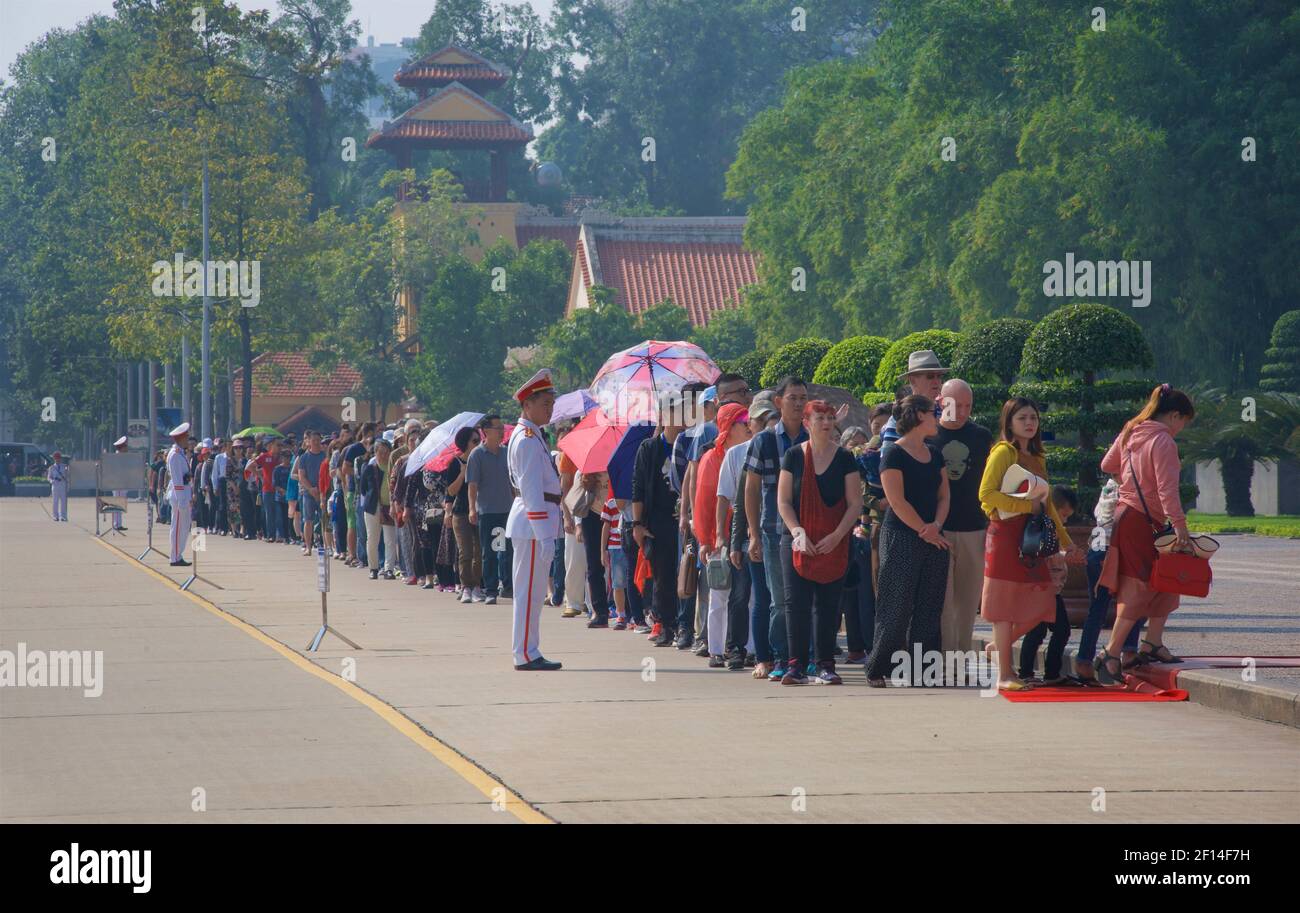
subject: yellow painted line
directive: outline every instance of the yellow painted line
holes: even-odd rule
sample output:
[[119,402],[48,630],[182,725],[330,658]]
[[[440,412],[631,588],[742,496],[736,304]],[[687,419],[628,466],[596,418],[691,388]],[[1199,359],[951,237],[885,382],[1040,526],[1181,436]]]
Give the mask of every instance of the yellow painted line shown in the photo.
[[414,722],[391,706],[353,683],[325,670],[293,649],[269,636],[253,625],[225,611],[215,604],[187,590],[183,590],[171,579],[103,540],[92,537],[93,541],[162,582],[176,588],[178,593],[275,651],[303,670],[332,685],[372,711],[409,739],[428,752],[491,800],[504,804],[504,808],[525,824],[550,824],[555,822],[526,802],[516,793],[444,742],[424,731]]

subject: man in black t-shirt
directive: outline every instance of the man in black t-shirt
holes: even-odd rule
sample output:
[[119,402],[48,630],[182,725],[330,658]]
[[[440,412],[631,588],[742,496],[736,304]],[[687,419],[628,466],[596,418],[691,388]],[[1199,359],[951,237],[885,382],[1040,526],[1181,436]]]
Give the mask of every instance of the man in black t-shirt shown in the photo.
[[679,496],[669,477],[673,447],[683,428],[682,396],[670,394],[660,406],[660,433],[642,442],[635,456],[632,492],[633,535],[639,549],[646,553],[653,572],[654,588],[654,609],[662,632],[653,642],[656,647],[672,647],[680,630],[686,637],[691,634],[691,618],[685,609],[690,603],[678,604],[677,583],[679,551],[678,525],[675,513]]
[[979,490],[993,438],[986,429],[970,420],[973,403],[972,389],[965,381],[953,378],[944,383],[940,397],[942,409],[938,435],[931,441],[941,453],[949,480],[950,508],[942,533],[949,544],[949,574],[941,623],[942,649],[968,652],[971,648],[974,620],[980,606],[983,582],[984,543],[987,518],[980,504]]

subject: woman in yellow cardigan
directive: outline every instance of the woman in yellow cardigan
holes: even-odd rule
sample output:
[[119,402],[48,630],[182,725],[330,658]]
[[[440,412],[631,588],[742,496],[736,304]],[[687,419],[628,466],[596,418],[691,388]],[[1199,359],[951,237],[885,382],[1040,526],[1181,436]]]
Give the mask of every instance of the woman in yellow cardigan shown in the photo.
[[[1027,562],[1020,558],[1020,546],[1029,516],[1046,510],[1053,522],[1062,550],[1071,542],[1045,488],[1041,498],[1017,498],[1000,491],[1004,475],[1014,463],[1045,480],[1047,474],[1041,437],[1039,409],[1033,401],[1019,396],[1004,403],[1000,420],[1000,440],[991,449],[980,485],[980,503],[990,518],[985,547],[985,564],[981,616],[992,623],[999,666],[999,690],[1020,691],[1029,687],[1012,674],[1011,645],[1041,622],[1053,623],[1055,616],[1055,590],[1046,560]],[[999,511],[1017,515],[1012,519],[1002,520]]]

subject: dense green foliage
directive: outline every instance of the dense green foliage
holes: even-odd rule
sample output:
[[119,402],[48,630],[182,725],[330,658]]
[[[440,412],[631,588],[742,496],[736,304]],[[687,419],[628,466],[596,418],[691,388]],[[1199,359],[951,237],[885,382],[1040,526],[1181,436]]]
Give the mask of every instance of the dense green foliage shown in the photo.
[[876,336],[864,335],[847,338],[832,346],[819,364],[811,379],[816,383],[842,387],[852,391],[857,398],[873,387],[880,362],[891,344],[888,339]]
[[902,376],[907,371],[909,356],[913,351],[933,350],[943,366],[951,367],[960,339],[960,334],[947,330],[925,330],[908,334],[893,342],[880,361],[876,374],[874,386],[876,390],[892,394],[903,382]]
[[771,356],[771,353],[759,350],[754,350],[736,357],[718,362],[720,369],[725,373],[736,373],[745,378],[752,390],[756,391],[762,388],[761,378],[764,368]]
[[1270,346],[1265,353],[1266,363],[1261,372],[1260,389],[1282,392],[1300,393],[1300,310],[1291,310],[1279,317],[1273,329],[1270,339]]
[[797,340],[779,348],[774,352],[765,365],[760,379],[763,387],[769,388],[774,386],[787,376],[798,377],[806,382],[811,379],[820,363],[832,346],[831,340],[809,337]]
[[1005,386],[1013,382],[1019,372],[1024,345],[1034,326],[1031,320],[1016,318],[1003,318],[976,325],[963,333],[953,360],[953,375],[973,383],[997,381]]
[[[806,335],[898,334],[927,327],[959,327],[1007,315],[1037,320],[1068,301],[1044,293],[1044,265],[1072,253],[1079,261],[1150,261],[1150,306],[1130,307],[1130,295],[1109,299],[1133,315],[1146,333],[1163,376],[1176,383],[1204,377],[1235,388],[1252,386],[1259,376],[1270,327],[1300,296],[1300,235],[1292,229],[1300,185],[1300,158],[1290,154],[1300,113],[1300,19],[1289,2],[1193,3],[1173,0],[1107,5],[1104,31],[1088,6],[1064,1],[888,0],[880,10],[887,27],[869,54],[792,73],[781,103],[750,121],[727,179],[734,199],[752,199],[746,240],[761,253],[760,285],[747,296],[759,315],[760,339],[770,345]],[[791,289],[795,269],[806,270],[806,292]]]

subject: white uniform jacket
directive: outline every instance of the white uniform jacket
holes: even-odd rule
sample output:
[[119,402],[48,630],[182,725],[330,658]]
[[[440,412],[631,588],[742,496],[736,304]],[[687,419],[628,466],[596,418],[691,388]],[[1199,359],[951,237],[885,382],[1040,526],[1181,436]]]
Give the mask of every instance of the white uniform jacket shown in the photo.
[[561,534],[561,518],[559,500],[561,489],[560,480],[551,459],[549,448],[538,426],[521,417],[508,442],[507,463],[511,482],[517,493],[507,520],[506,533],[512,539],[530,540],[555,539]]
[[188,505],[191,495],[191,486],[186,481],[186,477],[189,473],[189,464],[184,449],[174,444],[167,453],[167,468],[170,476],[167,495],[173,504],[183,503]]

